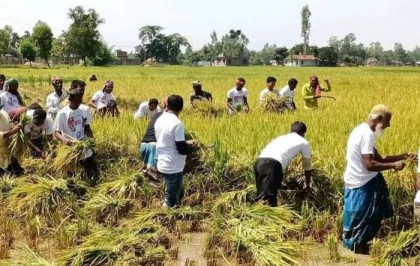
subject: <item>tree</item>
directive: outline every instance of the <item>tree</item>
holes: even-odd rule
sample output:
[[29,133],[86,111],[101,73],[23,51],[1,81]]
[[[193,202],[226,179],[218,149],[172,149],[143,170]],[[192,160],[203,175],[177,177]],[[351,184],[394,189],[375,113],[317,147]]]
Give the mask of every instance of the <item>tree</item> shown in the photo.
[[7,54],[9,50],[9,46],[11,38],[9,32],[4,29],[0,29],[0,54],[5,55],[3,54]]
[[18,56],[19,44],[19,43],[21,39],[17,33],[12,30],[14,29],[10,26],[6,25],[3,29],[0,29],[0,54],[10,54],[14,56]]
[[103,42],[101,42],[98,50],[94,58],[90,58],[92,66],[105,66],[110,63],[113,59],[113,56],[110,48]]
[[321,62],[322,65],[327,66],[336,66],[336,64],[338,61],[338,53],[335,48],[331,46],[326,46],[328,47],[323,47],[319,48],[319,52],[318,57]]
[[397,43],[394,44],[394,54],[396,63],[397,65],[397,61],[401,61],[403,63],[407,63],[408,60],[407,53],[403,47],[403,45],[402,44],[397,42]]
[[309,41],[310,29],[311,25],[309,19],[311,15],[308,5],[306,5],[302,8],[301,15],[301,36],[303,39],[303,55],[306,55],[307,53],[307,49],[309,45]]
[[31,62],[35,61],[37,54],[36,48],[31,39],[24,39],[20,44],[19,50],[23,58],[27,59],[29,62],[32,67]]
[[281,48],[276,48],[275,53],[274,59],[276,60],[277,64],[282,65],[283,65],[284,60],[287,56],[288,52],[288,49],[285,47],[279,47]]
[[50,67],[49,60],[51,56],[52,43],[53,39],[53,35],[50,27],[45,22],[39,21],[38,21],[33,29],[32,38],[34,43],[37,48],[39,57],[43,59],[44,59],[48,66],[49,67]]
[[369,57],[375,58],[376,59],[380,61],[381,59],[382,61],[383,49],[383,48],[380,42],[371,42],[369,45],[368,51],[367,52]]
[[104,20],[100,18],[98,13],[93,9],[89,9],[86,13],[82,6],[78,6],[73,9],[70,9],[68,15],[72,22],[68,30],[65,34],[65,40],[67,49],[68,48],[69,52],[80,57],[83,60],[85,68],[87,65],[87,58],[91,57],[91,58],[95,57],[98,50],[101,46],[100,39],[100,34],[98,28],[100,24],[104,23]]

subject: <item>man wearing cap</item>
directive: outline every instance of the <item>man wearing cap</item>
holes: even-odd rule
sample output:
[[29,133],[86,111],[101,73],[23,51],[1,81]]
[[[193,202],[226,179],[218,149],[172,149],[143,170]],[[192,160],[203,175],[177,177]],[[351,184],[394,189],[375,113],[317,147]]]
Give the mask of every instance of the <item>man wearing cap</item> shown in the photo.
[[2,92],[0,95],[0,100],[2,107],[6,112],[10,112],[14,109],[24,106],[24,105],[23,101],[18,91],[19,85],[18,81],[15,79],[11,79],[6,81],[6,91]]
[[202,89],[202,84],[201,82],[197,80],[192,82],[192,86],[194,91],[195,92],[190,95],[190,102],[193,107],[196,107],[194,103],[194,101],[207,101],[212,102],[212,96],[210,93],[203,90]]
[[25,133],[29,135],[28,143],[31,149],[31,153],[32,157],[37,158],[41,158],[45,157],[44,148],[44,135],[47,141],[52,141],[54,131],[53,126],[53,122],[52,118],[48,115],[46,111],[42,109],[36,109],[34,110],[28,110],[26,114],[32,119],[24,128]]
[[53,92],[47,96],[46,101],[47,113],[52,117],[50,118],[55,119],[56,115],[59,110],[61,101],[62,102],[66,99],[66,95],[67,94],[63,93],[62,87],[63,89],[63,82],[62,78],[58,77],[53,77],[51,82],[54,89],[54,92]]
[[89,103],[89,107],[90,106],[95,109],[95,112],[102,116],[103,116],[108,113],[112,115],[112,116],[117,115],[119,114],[118,109],[116,105],[116,99],[113,93],[114,83],[112,80],[107,80],[104,85],[103,89],[95,93]]
[[23,174],[23,170],[16,159],[17,158],[13,158],[8,146],[10,139],[14,134],[18,133],[21,127],[21,124],[15,123],[12,122],[8,114],[2,109],[0,109],[0,176],[6,173],[10,173],[16,175]]
[[134,115],[134,119],[140,119],[144,117],[148,118],[153,116],[156,113],[161,112],[161,108],[159,107],[159,103],[157,99],[155,98],[153,98],[148,101],[142,102],[139,106],[138,110],[136,111]]
[[281,186],[284,174],[286,171],[288,165],[296,155],[301,154],[303,158],[302,162],[305,176],[306,179],[304,189],[306,191],[310,190],[311,174],[312,170],[310,145],[308,141],[304,138],[307,130],[306,125],[301,122],[297,121],[292,124],[290,133],[276,138],[272,141],[263,149],[255,163],[254,170],[256,181],[257,195],[254,201],[262,201],[272,207],[277,207],[277,193]]
[[321,87],[317,76],[313,75],[311,76],[310,77],[310,83],[305,84],[302,88],[302,94],[304,101],[304,109],[314,109],[318,108],[318,100],[321,96],[321,91],[325,91],[326,92],[331,91],[331,87],[328,79],[324,80],[327,86],[328,87],[324,88]]
[[[72,145],[75,140],[82,140],[87,137],[89,138],[93,138],[93,134],[90,127],[92,120],[89,112],[87,112],[81,108],[81,105],[83,97],[83,89],[74,85],[68,92],[69,105],[61,109],[57,114],[54,125],[54,129],[55,131],[54,136],[65,145]],[[86,151],[84,156],[80,161],[85,171],[88,178],[94,185],[99,177],[99,172],[96,161],[94,157],[93,151],[90,149]]]
[[249,110],[249,106],[247,100],[247,89],[244,87],[246,82],[244,78],[238,78],[236,82],[236,86],[229,90],[227,94],[227,105],[229,114],[233,114],[237,112],[239,112],[243,110],[247,113]]
[[388,188],[381,171],[394,169],[398,171],[403,169],[405,165],[403,161],[409,158],[415,158],[417,155],[404,154],[393,156],[381,156],[375,146],[375,140],[381,137],[385,129],[389,127],[392,114],[390,110],[385,105],[379,104],[373,107],[368,117],[367,121],[357,126],[351,133],[347,143],[347,150],[346,159],[347,163],[344,175],[345,188],[344,195],[343,230],[343,243],[345,247],[358,253],[366,254],[369,251],[368,242],[372,240],[379,230],[381,226],[381,221],[394,215],[389,195]]
[[0,74],[0,93],[4,91],[4,84],[5,86],[6,76],[4,74]]

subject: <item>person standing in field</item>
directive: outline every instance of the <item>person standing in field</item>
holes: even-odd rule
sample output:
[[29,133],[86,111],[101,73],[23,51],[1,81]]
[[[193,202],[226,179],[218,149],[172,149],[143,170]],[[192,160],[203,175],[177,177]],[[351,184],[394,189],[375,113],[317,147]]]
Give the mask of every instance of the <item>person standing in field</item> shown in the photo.
[[[56,118],[54,125],[54,137],[65,145],[73,145],[75,140],[82,140],[86,138],[93,138],[93,134],[90,127],[92,120],[89,112],[81,108],[81,105],[83,97],[83,90],[79,87],[73,87],[68,92],[69,104],[58,112]],[[97,163],[92,150],[88,148],[83,158],[80,158],[80,163],[84,169],[88,178],[94,183],[99,179],[99,172]]]
[[24,106],[23,100],[22,99],[18,91],[19,85],[18,81],[15,79],[9,79],[11,80],[7,80],[5,84],[6,90],[1,93],[0,96],[0,100],[2,107],[7,113],[17,108]]
[[60,103],[64,100],[65,100],[67,96],[66,95],[62,90],[63,86],[63,82],[62,78],[58,77],[53,77],[52,80],[52,85],[54,89],[54,92],[53,92],[47,96],[46,100],[47,112],[51,117],[53,119],[55,119],[56,115],[60,108]]
[[284,97],[286,98],[285,103],[286,108],[289,110],[295,110],[297,109],[296,105],[294,101],[295,92],[295,88],[297,87],[298,82],[295,78],[291,78],[288,82],[288,85],[287,85],[280,90],[280,96]]
[[262,151],[258,157],[254,165],[254,171],[256,179],[257,197],[256,195],[255,201],[262,201],[272,207],[277,207],[277,194],[281,186],[286,169],[290,162],[296,155],[300,153],[304,159],[302,160],[305,178],[306,178],[305,183],[304,190],[308,192],[310,188],[312,167],[311,162],[311,150],[309,142],[305,138],[307,128],[304,123],[297,121],[292,124],[290,133],[276,138],[267,145]]
[[318,100],[321,96],[321,91],[325,91],[326,92],[331,91],[331,87],[328,79],[324,80],[327,86],[328,87],[324,88],[321,87],[317,76],[313,75],[311,76],[310,77],[310,83],[305,84],[302,88],[302,94],[304,101],[304,109],[314,109],[318,108]]
[[97,80],[97,79],[96,75],[92,74],[94,75],[91,75],[90,79],[89,77],[90,82],[96,82]]
[[168,97],[168,102],[167,111],[162,114],[157,120],[155,124],[155,133],[157,142],[156,147],[158,157],[157,168],[159,172],[163,175],[165,183],[165,200],[163,206],[166,207],[173,207],[180,204],[183,194],[183,173],[186,162],[186,156],[198,150],[198,143],[194,140],[186,141],[185,138],[184,126],[178,117],[183,109],[183,98],[178,95],[172,95]]
[[203,90],[202,88],[202,84],[201,82],[197,80],[192,82],[192,86],[194,91],[195,92],[190,95],[190,102],[193,107],[196,107],[194,103],[194,101],[207,101],[212,102],[212,97],[211,93],[208,92]]
[[153,98],[148,101],[142,102],[139,106],[138,110],[136,111],[134,115],[134,119],[140,119],[144,117],[153,117],[154,114],[158,112],[161,112],[161,108],[159,107],[159,103],[157,99],[155,98]]
[[41,158],[45,157],[44,148],[45,147],[44,136],[47,141],[51,141],[53,138],[54,129],[53,128],[53,122],[52,118],[48,115],[46,111],[42,109],[36,109],[34,110],[28,110],[26,114],[31,118],[31,122],[24,126],[24,132],[29,135],[28,143],[31,149],[31,156],[35,158]]
[[245,86],[246,82],[244,78],[238,78],[236,82],[236,86],[229,90],[227,94],[227,105],[229,114],[234,114],[243,110],[243,111],[247,113],[249,111],[249,107],[247,99],[247,89],[243,86]]
[[[154,182],[158,182],[157,160],[156,142],[157,142],[155,134],[155,124],[157,120],[164,112],[156,112],[151,118],[146,129],[146,131],[140,145],[140,156],[143,162],[142,172]],[[162,101],[164,106],[164,110],[168,109],[167,108],[167,102],[168,98],[166,96]]]
[[261,91],[259,96],[259,100],[261,104],[266,96],[271,94],[272,95],[279,96],[279,91],[276,89],[275,88],[277,79],[273,77],[268,77],[266,81],[266,88]]
[[16,158],[13,157],[8,147],[9,143],[11,137],[17,133],[18,133],[22,126],[20,123],[13,123],[10,118],[7,112],[0,108],[0,138],[1,136],[0,145],[0,175],[5,175],[3,174],[9,173],[13,175],[19,175],[23,174],[23,169],[20,165]]
[[381,171],[393,169],[398,171],[403,169],[405,165],[403,161],[414,155],[406,154],[384,157],[380,155],[375,146],[375,140],[381,137],[385,129],[389,127],[392,114],[390,110],[385,105],[379,104],[374,106],[371,110],[367,121],[357,126],[351,133],[347,143],[347,148],[346,159],[347,163],[344,175],[345,188],[344,195],[343,228],[343,246],[358,253],[366,254],[369,251],[368,242],[372,240],[379,230],[381,226],[381,221],[393,216],[393,211],[388,188]]
[[104,85],[103,89],[95,93],[89,103],[89,107],[90,106],[95,109],[95,113],[99,114],[101,116],[105,116],[103,115],[109,114],[113,116],[117,116],[119,113],[118,109],[116,105],[116,99],[113,93],[114,83],[112,80],[107,80]]
[[4,74],[0,74],[0,93],[4,91],[4,84],[5,86],[6,76]]

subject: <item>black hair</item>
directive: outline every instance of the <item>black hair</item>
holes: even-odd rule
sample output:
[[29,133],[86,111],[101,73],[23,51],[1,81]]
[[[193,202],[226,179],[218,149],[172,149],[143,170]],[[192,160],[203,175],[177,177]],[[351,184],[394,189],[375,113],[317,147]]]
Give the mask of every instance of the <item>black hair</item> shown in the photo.
[[71,89],[76,88],[83,88],[87,85],[86,84],[84,81],[80,80],[73,80],[71,83],[70,87]]
[[38,120],[45,120],[47,116],[47,114],[45,110],[41,109],[36,109],[33,114],[33,119]]
[[0,74],[0,80],[6,80],[6,76],[4,74]]
[[290,78],[292,79],[289,79],[288,83],[289,85],[292,84],[296,84],[299,82],[294,78]]
[[149,100],[149,105],[155,104],[156,105],[160,104],[159,103],[157,99],[155,98],[153,98]]
[[246,83],[245,79],[241,77],[240,76],[237,80],[241,82]]
[[183,107],[183,99],[181,96],[177,95],[170,95],[168,98],[168,107],[167,105],[168,110],[179,112],[182,111]]
[[29,105],[28,109],[33,110],[41,110],[43,109],[41,105],[37,103],[33,103]]
[[291,126],[291,132],[298,133],[296,134],[302,135],[306,133],[307,129],[306,125],[302,122],[298,121],[295,121]]
[[117,102],[114,100],[110,100],[108,104],[107,103],[107,108],[116,108],[117,106]]
[[266,81],[267,83],[276,82],[277,81],[276,78],[269,76],[271,77],[268,77]]

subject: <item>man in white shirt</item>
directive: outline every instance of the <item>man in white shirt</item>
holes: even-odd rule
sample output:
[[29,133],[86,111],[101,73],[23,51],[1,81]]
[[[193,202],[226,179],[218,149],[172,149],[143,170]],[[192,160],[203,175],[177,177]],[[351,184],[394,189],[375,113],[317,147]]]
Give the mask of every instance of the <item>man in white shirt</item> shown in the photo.
[[186,141],[185,138],[184,126],[178,117],[183,108],[183,98],[178,95],[172,95],[168,97],[167,107],[167,111],[162,113],[162,114],[157,120],[154,127],[157,142],[156,147],[158,161],[157,162],[157,170],[163,175],[165,182],[165,196],[164,207],[173,207],[180,204],[183,194],[183,173],[186,161],[186,156],[198,150],[198,143],[195,141]]
[[142,102],[139,106],[138,110],[136,111],[134,115],[134,119],[139,119],[144,117],[149,118],[149,117],[153,117],[155,113],[161,112],[161,108],[159,107],[159,103],[157,99],[155,98],[153,98],[148,101]]
[[104,115],[109,114],[112,116],[118,116],[119,112],[116,103],[116,99],[112,92],[114,87],[114,82],[110,80],[109,80],[105,82],[104,87],[102,90],[96,92],[89,103],[89,107],[90,106],[95,109],[95,113],[99,114],[101,116],[106,116]]
[[[74,87],[68,90],[69,105],[61,109],[57,114],[54,126],[55,131],[54,136],[65,145],[72,145],[75,140],[81,140],[87,137],[89,138],[93,138],[93,134],[90,125],[92,121],[90,113],[80,108],[83,97],[83,90],[79,87]],[[84,158],[81,158],[80,162],[84,169],[89,180],[94,184],[95,184],[99,177],[99,172],[96,161],[94,157],[93,151],[89,149],[86,152]]]
[[403,169],[405,165],[403,161],[410,158],[411,154],[403,154],[395,156],[390,156],[382,157],[375,147],[375,140],[382,136],[384,130],[390,126],[391,112],[385,105],[379,104],[374,106],[370,112],[367,122],[361,124],[352,131],[348,140],[346,159],[347,163],[344,175],[345,188],[344,195],[343,230],[343,243],[345,247],[358,253],[366,254],[369,251],[368,242],[374,238],[381,226],[382,220],[393,216],[393,211],[389,195],[389,191],[383,176],[380,171],[393,169],[398,171]]
[[54,89],[54,92],[53,92],[47,96],[46,101],[47,113],[52,117],[50,118],[55,119],[56,115],[60,108],[60,103],[64,100],[65,100],[67,96],[66,95],[62,90],[63,86],[63,82],[62,78],[58,77],[53,77],[52,80],[52,85]]
[[7,80],[5,84],[6,90],[1,93],[0,96],[0,100],[3,110],[7,112],[13,111],[15,109],[23,106],[24,104],[22,99],[18,91],[19,84],[17,80],[15,79],[9,79],[11,80]]
[[280,90],[280,96],[284,97],[286,98],[285,105],[287,109],[292,110],[296,110],[297,108],[294,101],[295,92],[295,88],[297,87],[298,82],[296,79],[292,78],[288,81],[288,85],[287,85]]
[[304,123],[297,121],[291,125],[291,133],[278,137],[268,144],[262,151],[258,157],[254,165],[254,169],[256,180],[257,195],[254,201],[262,201],[270,206],[275,207],[277,206],[277,193],[281,186],[284,174],[290,162],[296,155],[301,154],[303,158],[303,165],[305,177],[306,178],[305,183],[304,190],[309,191],[310,187],[312,166],[311,163],[311,150],[309,142],[304,137],[307,129]]
[[262,103],[265,97],[269,94],[276,95],[274,96],[279,96],[279,92],[276,88],[275,90],[276,82],[276,78],[272,77],[268,77],[266,81],[266,88],[261,91],[259,96],[259,100],[261,104]]
[[246,82],[244,78],[238,78],[236,82],[236,86],[229,90],[227,94],[227,105],[229,114],[234,114],[237,112],[241,112],[242,110],[247,113],[249,110],[249,106],[247,100],[247,89],[244,87]]
[[41,109],[36,109],[34,110],[28,110],[26,114],[31,117],[31,121],[24,127],[24,132],[29,135],[28,143],[31,149],[31,153],[32,157],[38,158],[45,157],[44,148],[44,135],[47,141],[52,141],[54,131],[53,126],[53,121],[46,111]]

